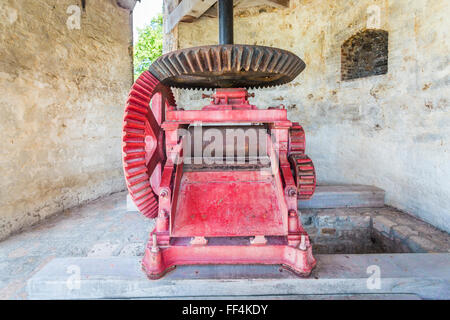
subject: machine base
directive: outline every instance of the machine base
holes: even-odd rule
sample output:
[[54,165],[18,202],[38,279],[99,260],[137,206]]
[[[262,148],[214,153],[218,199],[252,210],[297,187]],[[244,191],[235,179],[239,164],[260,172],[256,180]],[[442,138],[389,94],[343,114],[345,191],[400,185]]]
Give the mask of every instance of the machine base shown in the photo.
[[146,249],[142,263],[142,267],[149,279],[159,279],[176,266],[181,265],[248,264],[281,265],[285,268],[290,270],[296,274],[303,277],[308,277],[316,264],[316,260],[312,254],[312,249],[311,244],[304,250],[286,244],[244,245],[172,245],[164,248],[158,247],[156,249],[149,244]]

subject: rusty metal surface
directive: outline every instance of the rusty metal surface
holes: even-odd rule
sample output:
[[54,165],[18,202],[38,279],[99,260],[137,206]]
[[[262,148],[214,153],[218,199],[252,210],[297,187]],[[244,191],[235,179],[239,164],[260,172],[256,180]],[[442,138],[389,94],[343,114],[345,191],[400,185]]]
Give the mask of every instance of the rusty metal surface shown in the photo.
[[276,48],[252,45],[212,45],[183,49],[171,52],[160,57],[150,66],[149,71],[165,85],[178,88],[258,88],[276,86],[290,82],[304,70],[305,64],[299,57],[288,51]]

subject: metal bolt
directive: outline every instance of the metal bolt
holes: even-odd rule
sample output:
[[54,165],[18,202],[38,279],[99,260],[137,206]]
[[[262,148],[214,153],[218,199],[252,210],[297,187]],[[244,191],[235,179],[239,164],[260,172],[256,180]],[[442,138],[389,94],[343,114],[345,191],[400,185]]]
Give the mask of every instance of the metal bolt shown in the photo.
[[164,198],[168,196],[168,194],[167,190],[162,190],[160,194],[160,197]]
[[288,195],[291,197],[296,196],[297,194],[297,190],[292,188],[290,190],[289,188]]

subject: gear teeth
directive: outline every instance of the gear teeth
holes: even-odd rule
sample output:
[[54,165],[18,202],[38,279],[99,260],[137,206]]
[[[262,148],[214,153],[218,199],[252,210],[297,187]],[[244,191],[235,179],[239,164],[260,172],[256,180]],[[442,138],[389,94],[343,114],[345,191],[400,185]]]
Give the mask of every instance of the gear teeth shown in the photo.
[[198,89],[230,87],[259,88],[266,88],[280,85],[290,82],[304,70],[305,64],[300,58],[291,52],[276,48],[252,45],[215,45],[183,49],[165,54],[157,59],[149,68],[149,73],[165,85],[182,89]]
[[315,191],[316,185],[316,178],[315,169],[312,161],[307,155],[303,154],[294,154],[290,156],[290,161],[293,167],[294,167],[299,200],[304,201],[311,199]]
[[302,127],[299,123],[293,123],[293,125],[290,129],[290,135],[289,133],[290,138],[289,147],[289,154],[305,154],[306,141],[305,138],[305,133]]
[[[147,115],[151,109],[150,102],[153,95],[157,92],[163,92],[164,98],[169,110],[174,110],[176,106],[174,95],[170,89],[162,84],[152,73],[145,70],[133,85],[130,91],[125,109],[123,121],[123,165],[127,188],[133,200],[141,213],[148,218],[156,218],[158,211],[158,197],[152,188],[149,180],[152,172],[148,172],[146,165],[145,154],[145,132]],[[166,72],[171,70],[166,63]]]
[[315,191],[316,185],[316,177],[314,165],[312,161],[305,153],[305,133],[302,127],[299,123],[293,123],[289,133],[289,159],[292,167],[295,173],[298,199],[304,201],[311,199]]

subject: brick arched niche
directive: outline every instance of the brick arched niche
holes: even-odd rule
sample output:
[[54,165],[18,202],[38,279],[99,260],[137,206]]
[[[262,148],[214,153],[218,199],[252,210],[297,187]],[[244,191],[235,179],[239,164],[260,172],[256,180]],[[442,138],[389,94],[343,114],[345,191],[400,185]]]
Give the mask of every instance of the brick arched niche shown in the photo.
[[383,30],[375,29],[368,29],[355,34],[344,42],[341,48],[341,80],[348,80],[384,74],[388,73],[388,32]]

